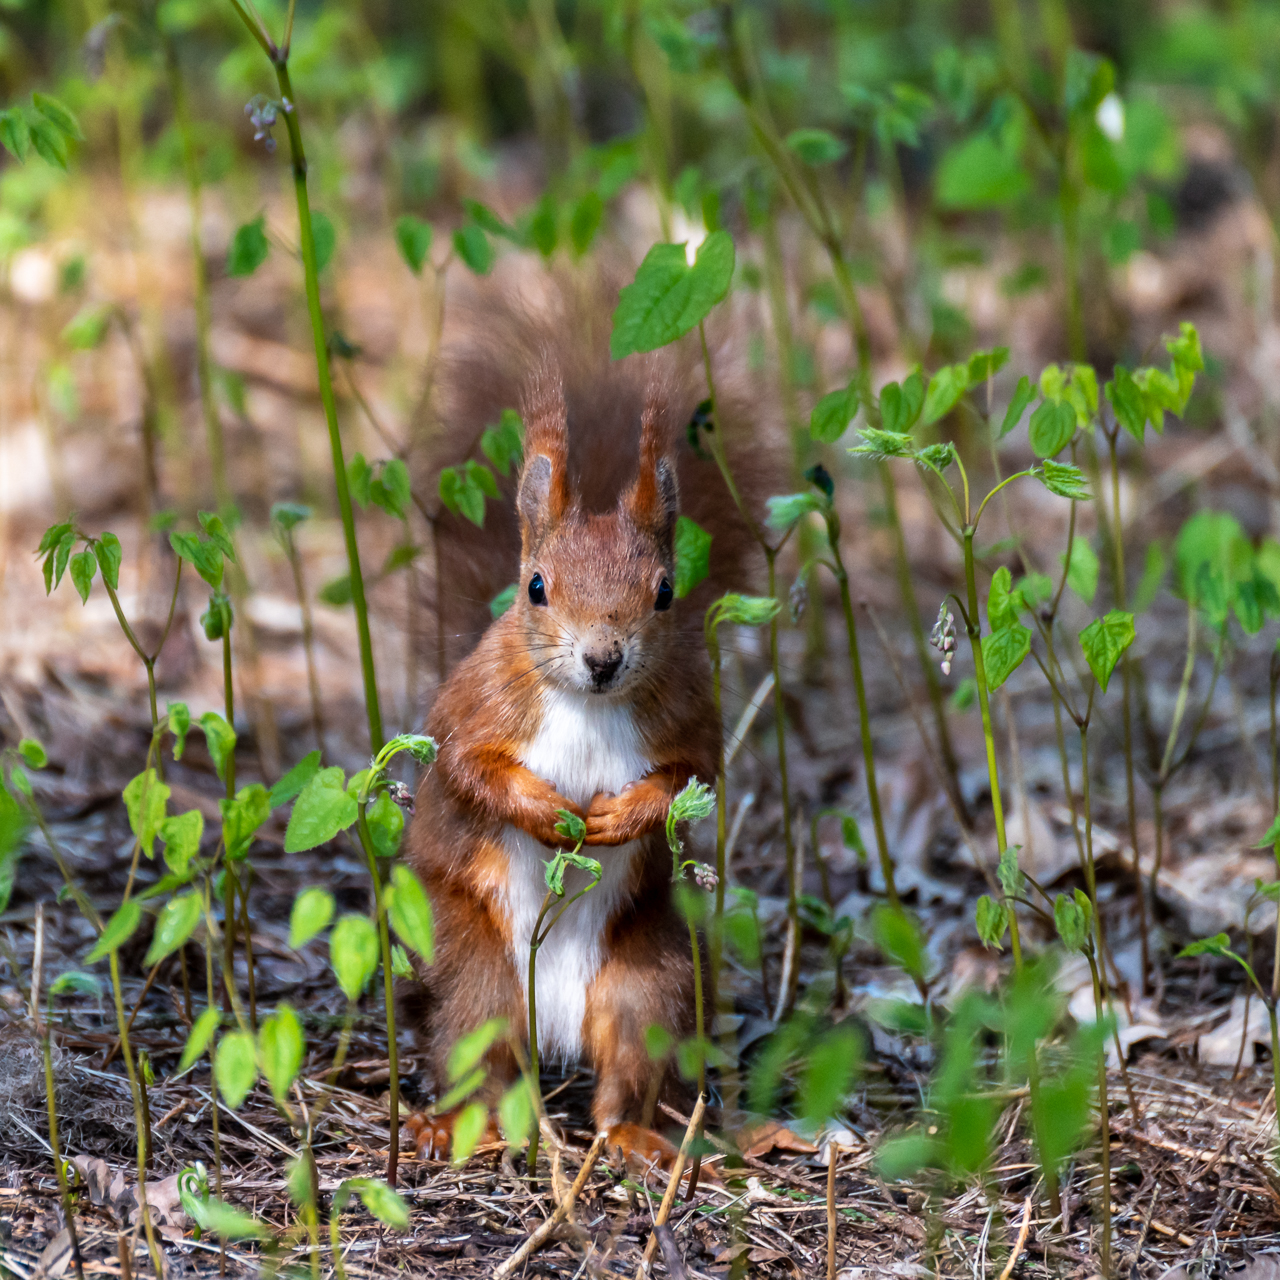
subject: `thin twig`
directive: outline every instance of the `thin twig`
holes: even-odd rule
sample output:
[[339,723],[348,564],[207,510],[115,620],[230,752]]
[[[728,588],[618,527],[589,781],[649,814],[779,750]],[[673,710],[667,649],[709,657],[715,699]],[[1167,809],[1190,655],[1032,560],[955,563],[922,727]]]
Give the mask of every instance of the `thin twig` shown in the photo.
[[1030,1226],[1030,1217],[1032,1205],[1032,1196],[1028,1195],[1025,1200],[1023,1213],[1018,1235],[1013,1249],[1000,1275],[999,1280],[1008,1280],[1026,1244]]
[[[676,1197],[683,1172],[695,1135],[699,1130],[706,1107],[706,1095],[701,1093],[693,1110],[672,1171],[669,1182],[654,1220],[655,1227],[666,1223]],[[657,1234],[651,1233],[641,1262],[636,1271],[635,1280],[645,1280],[658,1245]]]

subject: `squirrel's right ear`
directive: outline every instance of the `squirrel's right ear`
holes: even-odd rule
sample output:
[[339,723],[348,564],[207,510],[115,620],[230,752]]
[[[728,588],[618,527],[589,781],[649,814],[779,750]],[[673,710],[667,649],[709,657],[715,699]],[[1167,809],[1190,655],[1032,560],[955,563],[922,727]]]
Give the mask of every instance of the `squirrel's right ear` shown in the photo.
[[548,361],[530,380],[524,397],[523,414],[526,430],[524,450],[525,459],[517,492],[517,505],[525,554],[567,512],[570,502],[568,479],[567,415],[560,375]]

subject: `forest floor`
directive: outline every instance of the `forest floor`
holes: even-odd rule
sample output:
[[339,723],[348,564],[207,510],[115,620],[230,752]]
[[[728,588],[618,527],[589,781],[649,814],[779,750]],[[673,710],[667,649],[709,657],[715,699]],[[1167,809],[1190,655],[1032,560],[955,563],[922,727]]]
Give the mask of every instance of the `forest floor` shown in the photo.
[[[1115,701],[1108,703],[1096,749],[1095,843],[1134,1112],[1116,1063],[1109,1074],[1116,1275],[1154,1277],[1193,1259],[1203,1276],[1280,1246],[1280,1189],[1266,1013],[1229,965],[1171,958],[1185,942],[1225,929],[1240,940],[1255,877],[1275,879],[1274,858],[1251,849],[1271,820],[1266,634],[1233,644],[1216,685],[1204,660],[1192,686],[1193,706],[1207,703],[1196,748],[1164,795],[1168,846],[1155,884],[1145,985]],[[133,847],[119,791],[144,762],[149,730],[143,676],[100,595],[83,608],[68,586],[48,601],[31,551],[58,507],[121,535],[127,564],[125,610],[156,614],[166,564],[138,506],[137,389],[120,346],[75,357],[81,424],[59,423],[32,390],[40,339],[65,323],[55,298],[10,298],[0,310],[0,349],[10,363],[0,384],[0,736],[40,738],[51,761],[32,781],[71,872],[103,914],[120,901]],[[875,1171],[878,1142],[916,1112],[933,1067],[927,1048],[874,1022],[875,1002],[915,991],[867,940],[857,940],[842,970],[848,999],[836,1000],[827,951],[816,933],[804,945],[800,987],[814,1010],[858,1019],[871,1043],[839,1147],[835,1186],[841,1275],[911,1275],[1000,1276],[1020,1235],[1015,1275],[1094,1276],[1100,1251],[1099,1170],[1092,1154],[1069,1165],[1063,1181],[1064,1221],[1051,1228],[1019,1095],[1009,1096],[986,1184],[886,1183]],[[956,818],[915,723],[929,714],[872,486],[841,488],[863,626],[882,793],[901,890],[925,929],[934,1000],[992,984],[1007,960],[978,946],[972,908],[994,847],[977,711],[951,715],[970,832]],[[313,746],[297,603],[263,517],[270,501],[325,491],[304,337],[285,324],[287,289],[267,300],[222,280],[214,293],[217,359],[243,376],[249,398],[227,421],[233,464],[251,495],[242,541],[256,651],[240,659],[252,721],[241,735],[241,778],[274,777]],[[1274,469],[1238,418],[1267,410],[1266,374],[1280,347],[1274,323],[1257,323],[1228,249],[1256,212],[1243,200],[1179,237],[1159,269],[1115,286],[1135,332],[1171,331],[1185,314],[1203,324],[1207,351],[1226,352],[1206,425],[1173,427],[1125,476],[1127,522],[1148,537],[1172,535],[1194,501],[1233,511],[1251,535],[1273,532]],[[0,1268],[22,1279],[70,1274],[70,1255],[46,1141],[43,1069],[29,1011],[37,910],[42,914],[42,982],[81,964],[94,932],[67,899],[47,844],[33,836],[0,931],[19,968],[0,960]],[[348,1275],[487,1276],[548,1214],[554,1201],[488,1150],[462,1168],[402,1157],[400,1188],[413,1209],[409,1231],[385,1229],[354,1206],[340,1224]],[[870,832],[852,696],[840,660],[843,633],[830,609],[825,657],[807,653],[804,629],[783,629],[784,688],[806,889],[859,922],[883,886],[842,843],[836,809],[856,813]],[[784,1127],[753,1133],[748,1159],[672,1214],[673,1233],[688,1276],[726,1276],[742,1254],[752,1275],[814,1277],[826,1272],[825,1156]],[[79,1221],[86,1275],[149,1267],[131,1215],[135,1128],[108,1001],[60,1000],[52,1030],[63,1151],[86,1170]],[[323,883],[347,910],[368,909],[368,875],[355,849],[339,842],[286,858],[279,815],[262,829],[252,852],[254,1000],[261,1011],[286,998],[303,1013],[311,1046],[301,1090],[309,1101],[322,1093],[345,1006],[319,943],[290,950],[287,916],[298,889]],[[216,1243],[196,1240],[174,1192],[177,1172],[197,1160],[213,1171],[208,1067],[173,1077],[192,1011],[176,959],[143,991],[141,936],[120,955],[134,1043],[155,1066],[149,1199],[158,1206],[170,1275],[212,1274],[223,1266]],[[1028,663],[995,699],[1011,829],[1027,870],[1050,893],[1082,884],[1047,690]],[[731,968],[732,1032],[744,1054],[770,1030],[785,901],[780,801],[765,715],[746,738],[730,773],[734,881],[757,891],[767,938],[762,972]],[[649,1173],[632,1188],[604,1161],[586,1182],[573,1224],[527,1264],[528,1275],[634,1274],[665,1175]],[[356,372],[390,422],[408,400],[417,313],[392,254],[374,248],[342,276],[339,302],[366,354]],[[387,1053],[379,1018],[362,1016],[315,1148],[323,1193],[347,1177],[384,1172],[388,1144]],[[292,1138],[261,1085],[235,1114],[222,1110],[223,1195],[282,1228],[294,1222],[281,1174]],[[432,598],[427,571],[375,586],[376,639],[394,728],[416,728],[432,686],[431,661],[406,660],[415,593]],[[354,630],[348,614],[317,607],[327,758],[358,768],[362,727]],[[219,664],[194,621],[202,606],[194,591],[181,595],[178,627],[161,660],[162,694],[201,710],[220,707]],[[924,612],[956,582],[957,561],[916,480],[904,470],[900,505]],[[1166,727],[1183,661],[1185,611],[1166,594],[1138,631],[1153,724]],[[590,1140],[587,1073],[544,1080],[571,1170]],[[174,810],[198,808],[216,822],[218,781],[197,735],[169,774]],[[1006,515],[1040,569],[1055,572],[1062,531],[1015,489]],[[339,526],[317,517],[298,536],[311,588],[343,571]],[[159,236],[152,265],[174,332],[175,385],[190,383],[181,287],[164,274],[171,242]],[[729,665],[732,720],[767,672],[757,635],[742,634]],[[1091,1018],[1088,971],[1066,964],[1056,979],[1073,1012]],[[1275,908],[1254,910],[1247,939],[1268,973]],[[198,448],[165,479],[176,506],[203,473]],[[1141,872],[1151,874],[1155,835],[1148,792],[1139,786]],[[1033,374],[1054,335],[1046,321],[1014,356]],[[348,451],[385,452],[348,402]],[[371,563],[391,549],[391,533],[370,518],[360,532]],[[227,1273],[255,1274],[265,1263],[253,1248],[227,1246]],[[412,1105],[416,1049],[406,1033],[400,1063]],[[1197,264],[1218,252],[1215,292],[1206,297]],[[1029,915],[1023,936],[1035,947],[1053,935]],[[901,355],[882,349],[881,376],[901,371]],[[379,356],[403,319],[396,356]],[[956,285],[982,294],[973,271]],[[305,1250],[277,1263],[306,1267]]]

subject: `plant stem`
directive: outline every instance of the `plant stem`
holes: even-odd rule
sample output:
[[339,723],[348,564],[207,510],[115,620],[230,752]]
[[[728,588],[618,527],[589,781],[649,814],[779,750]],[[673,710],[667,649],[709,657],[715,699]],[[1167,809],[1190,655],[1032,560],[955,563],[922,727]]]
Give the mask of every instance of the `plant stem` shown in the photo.
[[337,495],[348,561],[353,605],[356,615],[367,719],[372,753],[381,749],[384,740],[366,599],[330,367],[320,296],[317,263],[307,185],[307,164],[301,135],[298,105],[292,89],[286,53],[275,52],[272,57],[282,98],[288,104],[284,113],[290,143],[308,307],[317,364],[320,394],[328,428]]
[[[536,994],[536,958],[542,940],[539,935],[542,923],[551,904],[556,899],[554,894],[549,888],[546,893],[531,935],[529,951],[527,997],[528,1015],[530,1082],[536,1101],[536,1110],[541,1110],[540,1060],[537,1035]],[[527,1157],[527,1174],[531,1179],[536,1178],[536,1165],[539,1141],[539,1126],[535,1124],[532,1130]]]
[[826,1183],[827,1251],[826,1280],[836,1280],[837,1272],[837,1234],[836,1189],[837,1145],[833,1137],[828,1133],[828,1163]]
[[77,1280],[84,1280],[83,1264],[75,1221],[74,1208],[67,1183],[66,1172],[59,1148],[55,1083],[52,1063],[50,1022],[52,1015],[52,1000],[50,1000],[41,1036],[46,1090],[49,1137],[49,1143],[56,1171],[64,1218],[71,1239],[72,1254]]
[[[705,1032],[701,954],[696,925],[692,915],[687,915],[693,970],[695,1005],[695,1030],[698,1042],[698,1069],[697,1076],[699,1098],[706,1095],[706,1066],[705,1059],[707,1043]],[[685,1199],[692,1201],[697,1188],[701,1161],[701,1150],[695,1150]],[[700,1140],[702,1124],[700,1119],[695,1135],[695,1143]]]
[[323,753],[324,747],[324,723],[317,668],[315,659],[313,618],[305,587],[301,559],[291,530],[285,530],[286,549],[301,613],[303,647],[307,669],[308,687],[316,745]]
[[[797,987],[800,935],[795,843],[793,833],[786,747],[786,727],[778,644],[778,621],[776,613],[770,622],[769,638],[771,671],[774,679],[773,687],[775,734],[777,747],[788,898],[787,931],[776,1018],[780,1019],[791,1008]],[[769,596],[776,598],[776,559],[780,547],[770,543],[746,506],[732,473],[724,446],[722,429],[718,417],[715,385],[704,323],[699,322],[699,334],[714,429],[706,434],[710,451],[739,512],[766,558]]]
[[[1110,1173],[1109,1118],[1105,1050],[1099,1045],[1099,1088],[1103,1221],[1103,1236],[1101,1268],[1105,1280],[1111,1277],[1111,1196]],[[1093,910],[1095,937],[1099,958],[1104,954],[1104,940],[1096,888],[1096,874],[1093,852],[1090,771],[1088,751],[1088,718],[1087,714],[1080,728],[1083,799],[1085,819],[1086,873],[1088,893]],[[1097,1017],[1100,1022],[1106,1013],[1097,963],[1090,957]],[[1093,704],[1090,693],[1090,710]]]
[[[1132,739],[1132,680],[1130,650],[1127,646],[1121,656],[1123,687],[1122,724],[1125,767],[1128,830],[1133,857],[1133,871],[1138,900],[1141,949],[1142,989],[1144,995],[1149,988],[1150,964],[1148,918],[1146,903],[1146,889],[1141,874],[1137,832],[1137,822]],[[1107,433],[1111,472],[1113,576],[1115,604],[1117,609],[1124,610],[1127,606],[1117,446],[1119,428],[1115,427]]]
[[394,1188],[397,1181],[399,1146],[399,1087],[397,1034],[394,1007],[392,953],[381,876],[367,822],[366,809],[367,801],[361,800],[358,806],[358,829],[360,841],[367,859],[374,893],[384,984],[385,1021],[387,1034],[390,1076],[390,1138],[387,1171],[387,1183]]
[[162,1258],[156,1241],[146,1195],[146,1156],[150,1146],[150,1135],[144,1112],[140,1089],[141,1085],[129,1040],[129,1035],[122,997],[118,952],[114,950],[110,952],[110,971],[121,1049],[129,1080],[135,1115],[137,1152],[136,1156],[137,1182],[136,1192],[151,1259],[158,1280],[164,1275]]
[[851,599],[848,574],[839,549],[840,525],[839,517],[833,507],[826,512],[828,543],[834,564],[834,572],[838,584],[847,633],[850,664],[858,708],[860,737],[868,793],[876,839],[878,856],[888,898],[895,910],[901,906],[895,880],[895,868],[888,846],[878,791],[874,749],[854,611]]
[[720,976],[723,946],[723,923],[727,868],[726,864],[727,820],[725,811],[727,787],[723,727],[722,688],[722,658],[716,623],[712,623],[705,628],[706,643],[711,656],[713,691],[716,725],[721,727],[715,788],[716,796],[716,885],[714,898],[713,925],[709,941],[709,959],[712,1003],[717,1012],[728,1011],[720,1002]]
[[[1007,847],[1006,832],[987,682],[981,643],[981,632],[974,551],[975,526],[967,523],[963,530],[963,545],[967,598],[966,628],[971,644],[983,729],[989,780],[995,822],[998,852],[1002,857]],[[1006,894],[1010,931],[1010,942],[1016,968],[1020,969],[1022,964],[1020,937],[1013,899]]]

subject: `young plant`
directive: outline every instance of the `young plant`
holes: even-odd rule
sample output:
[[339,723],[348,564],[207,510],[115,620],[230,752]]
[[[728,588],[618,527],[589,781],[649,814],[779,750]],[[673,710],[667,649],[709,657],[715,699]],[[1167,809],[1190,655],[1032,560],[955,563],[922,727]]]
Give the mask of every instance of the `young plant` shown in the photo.
[[[231,0],[232,7],[273,66],[280,94],[279,102],[265,101],[256,105],[260,135],[283,114],[290,146],[306,294],[322,403],[328,430],[335,484],[349,569],[351,596],[356,616],[364,692],[371,750],[376,755],[384,745],[382,722],[366,600],[350,492],[331,374],[328,344],[320,298],[316,236],[307,183],[307,162],[302,139],[299,108],[290,78],[289,61],[294,19],[294,3],[289,5],[282,41],[277,45],[250,0]],[[393,1127],[392,1140],[393,1164],[397,1138]]]
[[858,708],[860,736],[868,795],[876,838],[878,856],[886,894],[891,905],[899,906],[894,866],[885,831],[876,776],[875,756],[856,624],[847,571],[840,550],[840,519],[834,504],[834,482],[825,468],[818,464],[805,473],[815,491],[769,498],[767,520],[772,529],[789,530],[812,513],[822,516],[826,530],[827,554],[814,556],[814,563],[822,564],[832,572],[838,584],[846,629],[850,666]]
[[[573,842],[573,849],[560,849],[545,864],[546,892],[530,936],[527,978],[529,1080],[537,1109],[541,1113],[540,1062],[537,1022],[536,964],[538,952],[552,929],[570,907],[598,885],[604,873],[600,862],[581,853],[586,833],[585,822],[567,810],[558,810],[561,821],[556,824],[556,831],[564,840]],[[587,873],[589,881],[566,900],[565,874],[569,867]],[[536,1126],[531,1132],[527,1163],[528,1176],[535,1177],[539,1135]]]
[[345,780],[341,768],[333,767],[316,771],[296,799],[286,831],[285,852],[302,852],[324,843],[353,827],[370,872],[384,985],[384,1011],[389,1055],[391,1124],[387,1182],[396,1185],[399,1147],[399,1077],[393,992],[394,964],[388,922],[406,945],[415,951],[425,963],[432,963],[434,954],[431,906],[419,881],[408,868],[398,863],[391,867],[390,883],[385,885],[378,859],[394,859],[405,826],[401,805],[409,801],[408,788],[387,778],[387,768],[396,755],[406,751],[424,767],[436,759],[435,741],[423,735],[398,735],[381,747],[368,768]]
[[[709,607],[704,617],[704,639],[711,659],[714,703],[718,722],[723,724],[722,685],[722,656],[719,638],[719,627],[724,624],[752,627],[758,627],[772,621],[782,606],[776,598],[743,596],[735,593],[727,593]],[[726,843],[727,799],[725,749],[722,735],[715,787],[716,828],[715,901],[710,942],[710,979],[714,1002],[719,1010],[719,982],[723,949],[726,882]],[[677,595],[683,584],[677,581]]]

